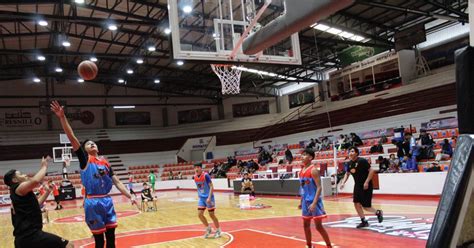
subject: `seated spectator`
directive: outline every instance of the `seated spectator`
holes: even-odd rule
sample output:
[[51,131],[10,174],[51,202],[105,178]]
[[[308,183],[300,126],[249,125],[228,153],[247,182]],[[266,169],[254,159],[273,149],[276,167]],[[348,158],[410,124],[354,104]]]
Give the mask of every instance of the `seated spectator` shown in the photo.
[[169,173],[168,180],[173,180],[174,179],[174,175],[172,171],[170,169]]
[[[142,212],[144,212],[150,210],[157,211],[157,205],[156,207],[157,199],[157,198],[153,196],[152,195],[152,194],[149,186],[147,182],[143,183],[143,189],[141,193],[142,203],[142,209],[141,207]],[[152,208],[148,206],[148,202],[153,202],[153,208]]]
[[255,173],[253,172],[258,171],[259,167],[259,165],[253,160],[249,160],[247,164],[248,169],[249,173]]
[[371,147],[370,149],[370,153],[383,153],[383,147],[381,141],[380,143],[380,139],[378,143],[378,144]]
[[216,163],[214,163],[213,168],[209,173],[210,176],[212,177],[216,177],[217,174],[219,170],[218,164]]
[[427,130],[421,129],[420,131],[420,135],[418,139],[420,140],[420,148],[419,159],[428,159],[436,157],[434,155],[434,153],[433,148],[435,143],[433,140],[432,136],[425,131]]
[[270,153],[261,147],[260,150],[258,157],[258,162],[259,164],[264,165],[267,163],[271,161],[271,157]]
[[389,157],[389,172],[394,173],[399,172],[399,169],[398,171],[400,160],[397,158],[396,158],[395,154],[390,154]]
[[310,148],[313,149],[315,145],[315,142],[313,138],[312,139],[311,137],[310,142],[306,147],[306,148]]
[[315,145],[313,150],[316,151],[320,151],[321,149],[321,141],[318,141],[320,140],[316,138],[314,139]]
[[338,140],[337,138],[336,144],[337,145],[335,145],[338,150],[341,150],[346,148],[344,147],[343,147],[345,143],[345,136],[342,134],[341,133]]
[[287,146],[285,153],[285,158],[288,164],[291,164],[293,160],[293,156],[291,151]]
[[379,164],[379,171],[377,172],[382,173],[388,173],[389,167],[390,167],[390,163],[387,159],[382,156],[379,156],[377,160],[377,161]]
[[448,139],[444,139],[442,145],[441,153],[437,154],[435,160],[438,162],[442,160],[442,159],[446,159],[451,158],[453,154],[453,150],[451,144],[450,144]]
[[400,161],[401,165],[401,168],[403,172],[418,172],[417,165],[415,158],[409,154],[408,155],[404,155],[406,156]]
[[363,143],[361,139],[358,135],[354,133],[350,133],[352,146],[359,146],[363,145]]
[[180,170],[178,173],[177,179],[182,180],[183,178],[182,172]]
[[322,140],[321,146],[321,150],[326,150],[330,149],[330,145],[331,143],[328,137],[324,137]]
[[385,134],[382,134],[378,142],[378,143],[383,144],[387,143],[388,141],[388,140]]
[[250,191],[250,195],[254,197],[255,197],[255,195],[254,186],[251,178],[249,178],[249,173],[245,173],[243,178],[242,179],[241,188],[241,192],[242,194],[246,192]]
[[437,172],[442,171],[440,165],[437,163],[431,163],[429,167],[427,168],[426,172]]

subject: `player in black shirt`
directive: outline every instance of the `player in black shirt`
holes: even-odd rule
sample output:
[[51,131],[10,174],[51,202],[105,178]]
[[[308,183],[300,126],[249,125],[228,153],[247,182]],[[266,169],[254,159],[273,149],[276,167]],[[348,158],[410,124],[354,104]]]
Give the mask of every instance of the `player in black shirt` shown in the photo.
[[142,200],[142,212],[144,212],[149,209],[148,202],[153,202],[153,210],[156,211],[157,209],[157,204],[156,206],[157,201],[156,197],[152,196],[152,193],[150,188],[148,184],[146,182],[144,183],[143,184],[143,189],[141,194]]
[[12,202],[11,215],[14,229],[13,234],[15,237],[15,248],[28,248],[32,247],[39,248],[54,248],[73,247],[72,243],[58,236],[42,231],[42,216],[40,207],[44,202],[49,194],[50,190],[38,198],[33,194],[33,189],[38,186],[45,176],[48,166],[49,157],[45,158],[43,156],[41,163],[41,169],[31,178],[17,170],[9,170],[4,176],[4,182],[10,189],[10,197]]
[[349,147],[349,155],[350,161],[346,169],[346,173],[340,188],[343,189],[346,182],[350,174],[353,176],[355,183],[354,183],[353,200],[355,208],[358,214],[361,219],[361,223],[356,227],[359,228],[368,227],[369,225],[368,221],[365,219],[364,210],[368,212],[376,214],[379,223],[383,222],[383,214],[382,210],[377,210],[373,208],[371,203],[373,191],[372,178],[375,172],[375,171],[371,169],[370,165],[366,159],[359,157],[359,151],[357,147]]
[[242,178],[241,189],[241,193],[243,193],[247,191],[248,191],[252,192],[249,194],[254,197],[255,197],[254,184],[253,186],[252,180],[248,175],[250,174],[246,173],[244,174],[244,178]]

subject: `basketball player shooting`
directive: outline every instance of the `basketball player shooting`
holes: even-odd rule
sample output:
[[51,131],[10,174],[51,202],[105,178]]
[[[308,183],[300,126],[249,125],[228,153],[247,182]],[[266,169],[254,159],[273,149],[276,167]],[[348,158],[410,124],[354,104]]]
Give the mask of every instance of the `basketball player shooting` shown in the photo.
[[132,204],[137,205],[135,197],[130,194],[114,173],[109,163],[102,157],[97,156],[99,151],[96,143],[91,140],[86,140],[81,144],[75,135],[65,115],[63,107],[56,101],[51,102],[51,109],[59,119],[63,129],[70,141],[74,151],[79,159],[81,171],[80,171],[82,183],[86,189],[86,198],[84,202],[85,218],[87,224],[94,236],[96,247],[104,247],[104,232],[107,240],[107,247],[115,247],[115,228],[117,227],[116,216],[112,199],[108,194],[112,188],[112,183],[124,195],[131,200]]

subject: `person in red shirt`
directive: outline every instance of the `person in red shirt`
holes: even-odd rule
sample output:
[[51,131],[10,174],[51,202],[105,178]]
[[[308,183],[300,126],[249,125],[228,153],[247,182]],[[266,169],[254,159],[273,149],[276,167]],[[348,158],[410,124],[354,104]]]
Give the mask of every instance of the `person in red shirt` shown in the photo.
[[61,205],[60,200],[59,188],[55,183],[50,180],[49,183],[53,191],[53,195],[56,203],[57,203],[55,210],[59,210],[63,208]]

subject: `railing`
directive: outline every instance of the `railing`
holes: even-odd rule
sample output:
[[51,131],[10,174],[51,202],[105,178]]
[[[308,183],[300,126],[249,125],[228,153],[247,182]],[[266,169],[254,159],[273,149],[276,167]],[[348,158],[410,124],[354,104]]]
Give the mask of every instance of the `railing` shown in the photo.
[[320,97],[320,96],[315,97],[315,101],[310,104],[304,105],[300,107],[299,107],[295,110],[281,118],[280,120],[273,124],[262,129],[261,132],[257,133],[254,138],[254,143],[261,139],[264,139],[268,133],[272,130],[274,130],[274,127],[287,122],[298,119],[303,115],[301,114],[306,114],[306,111],[311,108],[312,110],[315,106],[315,105],[321,102]]

